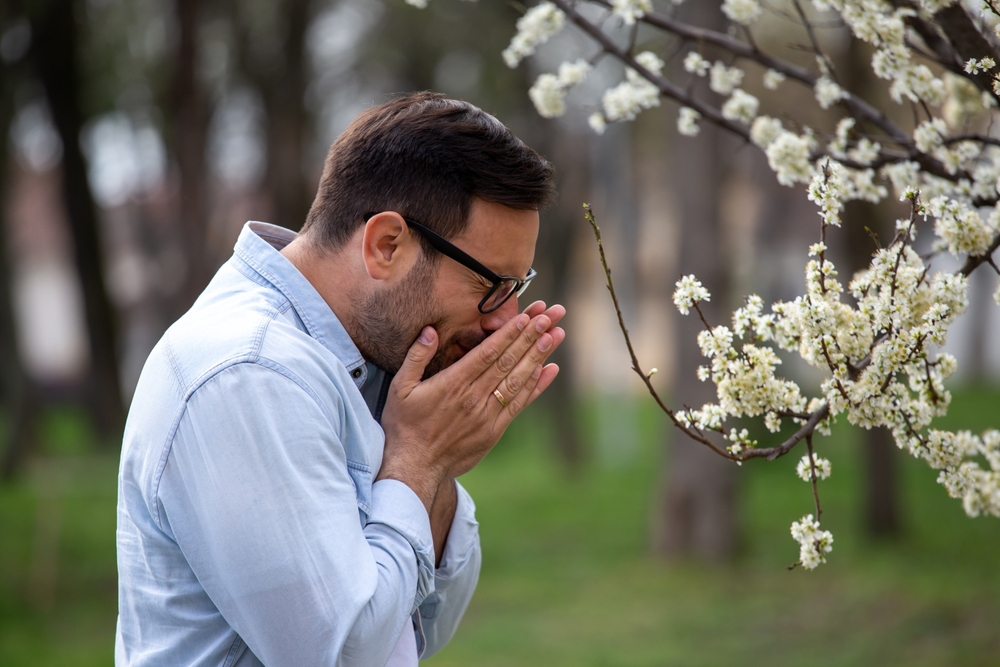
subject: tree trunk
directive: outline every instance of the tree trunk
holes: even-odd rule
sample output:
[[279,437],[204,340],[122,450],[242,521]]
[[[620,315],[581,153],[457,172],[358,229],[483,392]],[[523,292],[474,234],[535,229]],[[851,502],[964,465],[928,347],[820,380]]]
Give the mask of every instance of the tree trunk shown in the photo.
[[306,90],[309,80],[306,35],[311,20],[309,0],[289,0],[276,4],[268,41],[261,43],[259,20],[234,7],[233,18],[236,23],[239,46],[239,61],[242,72],[261,95],[266,113],[266,135],[267,155],[264,190],[270,199],[273,210],[271,222],[295,230],[301,229],[318,185],[307,177],[305,169],[306,142],[313,122],[305,103]]
[[204,288],[211,276],[211,269],[207,247],[207,182],[206,145],[210,115],[205,93],[198,80],[199,49],[198,40],[201,13],[209,3],[197,0],[176,0],[175,9],[178,28],[178,43],[172,79],[171,95],[168,107],[169,117],[173,119],[171,142],[180,177],[180,197],[178,230],[186,264],[184,281],[172,309],[171,320],[182,314],[194,301]]
[[969,276],[969,307],[965,316],[968,320],[969,327],[968,350],[968,361],[962,363],[967,374],[962,380],[972,384],[986,384],[989,380],[989,349],[994,340],[995,333],[990,331],[991,310],[994,306],[992,296],[996,275],[985,271],[978,271]]
[[[705,447],[682,436],[678,436],[669,443],[666,465],[666,482],[658,519],[661,523],[654,532],[656,552],[667,558],[692,556],[722,561],[734,555],[738,544],[738,525],[736,509],[736,466]],[[694,273],[711,293],[711,302],[701,304],[710,323],[724,323],[731,277],[722,256],[722,230],[719,194],[725,176],[724,151],[733,152],[738,143],[710,124],[703,122],[697,142],[677,135],[671,150],[671,184],[681,217],[681,246],[679,254],[679,274]],[[676,378],[674,395],[693,408],[716,400],[713,384],[697,381],[696,369],[706,362],[696,344],[696,337],[702,326],[694,314],[678,319]],[[687,13],[686,20],[708,27],[725,27],[718,7],[710,3],[692,3],[679,8]]]
[[[36,393],[24,366],[19,347],[14,312],[10,257],[7,242],[6,205],[0,205],[0,366],[5,370],[0,376],[0,398],[4,413],[3,431],[0,437],[0,480],[9,479],[16,474],[28,450],[34,429],[35,403]],[[0,62],[0,159],[0,202],[8,201],[6,196],[8,167],[10,160],[8,149],[9,130],[13,114],[14,76],[14,67]],[[8,17],[0,14],[0,21],[5,21]]]
[[898,460],[897,448],[890,432],[883,428],[865,430],[866,479],[865,527],[870,537],[882,539],[898,537],[901,532],[901,524],[898,506],[897,474]]
[[77,44],[77,26],[74,0],[52,0],[33,22],[32,56],[49,102],[54,123],[63,143],[62,188],[74,250],[74,257],[82,288],[89,341],[90,365],[86,382],[85,400],[89,403],[99,432],[107,439],[119,435],[125,421],[117,356],[116,315],[105,287],[101,237],[96,210],[89,187],[86,167],[80,146],[80,136],[84,120],[81,104],[81,83]]
[[269,77],[260,77],[267,116],[268,157],[267,166],[267,187],[274,201],[275,215],[274,223],[296,230],[302,227],[317,185],[306,180],[304,169],[304,151],[309,118],[304,101],[307,82],[305,50],[305,34],[308,27],[310,2],[306,0],[288,0],[282,4],[285,20],[284,48],[282,53],[284,66],[272,69]]
[[[588,196],[589,185],[586,168],[566,168],[558,172],[560,198],[557,206],[543,214],[536,255],[547,260],[543,281],[544,293],[537,295],[550,303],[567,304],[571,284],[570,267],[574,246],[572,241],[586,232],[582,204]],[[548,408],[555,424],[554,447],[567,472],[574,474],[579,470],[584,458],[577,413],[576,366],[569,348],[561,345],[550,360],[560,366],[560,376],[543,395],[541,399]],[[564,126],[558,126],[538,147],[543,154],[551,155],[555,165],[585,165],[589,158],[589,141],[574,134]],[[531,294],[520,307],[536,299],[533,286]],[[570,322],[563,325],[572,329],[572,313],[569,313]]]

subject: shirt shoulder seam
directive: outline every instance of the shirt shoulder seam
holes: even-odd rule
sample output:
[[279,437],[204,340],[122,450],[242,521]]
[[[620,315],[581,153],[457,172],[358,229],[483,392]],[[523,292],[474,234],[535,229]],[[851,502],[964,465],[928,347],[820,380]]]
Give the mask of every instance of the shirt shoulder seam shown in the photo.
[[255,335],[251,351],[224,359],[205,371],[189,386],[185,387],[173,354],[168,345],[168,354],[171,365],[180,382],[183,395],[180,407],[172,422],[152,479],[151,498],[151,511],[158,527],[162,530],[163,526],[157,501],[160,481],[173,444],[176,433],[191,398],[200,387],[223,372],[242,364],[249,364],[268,369],[281,374],[304,390],[313,400],[323,413],[328,422],[334,423],[332,417],[322,404],[318,397],[305,381],[281,364],[269,359],[260,357],[260,350],[268,328],[277,316],[286,312],[292,306],[286,299],[281,306],[273,308],[263,319]]
[[155,522],[160,529],[164,529],[158,503],[159,493],[159,487],[165,467],[175,440],[177,431],[190,402],[190,398],[195,394],[197,390],[226,371],[241,366],[248,366],[257,367],[271,371],[293,383],[309,396],[321,411],[331,426],[335,424],[333,417],[323,405],[315,391],[301,378],[285,366],[265,357],[254,360],[242,359],[236,360],[224,366],[217,366],[216,371],[201,381],[196,388],[192,389],[186,396],[172,424],[167,436],[166,442],[154,473],[151,498],[152,510]]

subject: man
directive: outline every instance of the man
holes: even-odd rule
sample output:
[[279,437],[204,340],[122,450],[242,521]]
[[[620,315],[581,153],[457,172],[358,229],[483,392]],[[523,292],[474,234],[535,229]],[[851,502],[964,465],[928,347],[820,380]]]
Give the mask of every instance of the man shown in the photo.
[[556,325],[566,311],[537,302],[518,315],[517,296],[531,279],[539,209],[553,198],[552,167],[491,116],[465,103],[422,92],[396,99],[361,114],[330,148],[317,196],[301,234],[263,223],[247,223],[233,254],[189,311],[164,334],[143,369],[126,425],[119,482],[118,549],[120,611],[116,643],[116,665],[414,665],[449,641],[477,583],[480,555],[473,501],[454,479],[476,465],[495,444],[512,418],[549,386],[559,369],[545,361],[565,336]]

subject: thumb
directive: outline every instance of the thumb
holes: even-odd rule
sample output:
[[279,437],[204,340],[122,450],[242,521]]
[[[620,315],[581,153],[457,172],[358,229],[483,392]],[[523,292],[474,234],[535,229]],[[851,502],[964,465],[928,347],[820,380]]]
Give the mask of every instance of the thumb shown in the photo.
[[428,326],[423,328],[418,338],[409,349],[403,362],[393,381],[401,395],[406,396],[420,382],[426,367],[436,351],[438,344],[438,337],[434,328]]

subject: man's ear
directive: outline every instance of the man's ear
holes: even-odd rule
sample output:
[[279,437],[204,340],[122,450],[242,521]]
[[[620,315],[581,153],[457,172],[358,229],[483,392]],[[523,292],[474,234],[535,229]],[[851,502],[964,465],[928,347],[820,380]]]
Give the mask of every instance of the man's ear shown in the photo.
[[396,212],[389,211],[375,214],[365,224],[362,241],[362,258],[369,277],[376,280],[389,281],[408,273],[420,249],[413,234],[407,227],[402,217]]

